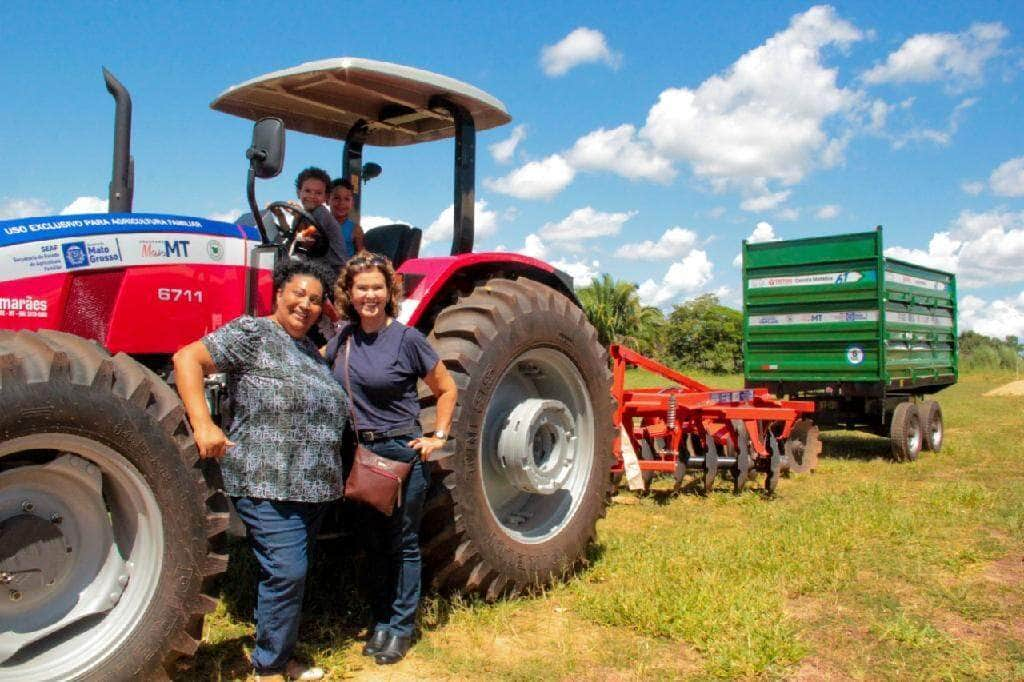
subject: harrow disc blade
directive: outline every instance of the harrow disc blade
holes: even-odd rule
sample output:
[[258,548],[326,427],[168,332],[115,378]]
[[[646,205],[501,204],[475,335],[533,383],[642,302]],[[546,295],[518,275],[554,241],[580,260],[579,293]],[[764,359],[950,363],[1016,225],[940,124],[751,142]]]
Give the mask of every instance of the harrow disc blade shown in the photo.
[[784,447],[784,455],[783,472],[804,473],[816,470],[821,449],[821,442],[819,436],[819,429],[810,420],[804,419],[796,422],[793,427]]
[[704,478],[704,490],[705,494],[709,494],[713,491],[714,484],[718,471],[718,449],[713,436],[709,432],[706,437],[707,439],[707,449],[705,457]]
[[780,450],[778,439],[770,431],[768,436],[771,453],[768,472],[767,473],[765,483],[765,491],[770,496],[775,493],[781,473],[783,456]]
[[734,493],[738,494],[743,491],[746,485],[751,467],[750,444],[750,439],[745,424],[742,420],[733,420],[732,423],[737,435],[736,452],[736,463],[733,468],[733,473]]

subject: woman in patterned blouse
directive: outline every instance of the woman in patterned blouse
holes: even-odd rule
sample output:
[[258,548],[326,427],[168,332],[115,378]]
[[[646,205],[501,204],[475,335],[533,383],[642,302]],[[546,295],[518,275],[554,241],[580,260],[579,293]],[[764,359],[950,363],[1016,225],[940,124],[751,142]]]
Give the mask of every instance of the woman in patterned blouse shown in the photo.
[[[323,670],[304,667],[290,657],[296,643],[309,556],[327,503],[342,497],[343,488],[340,446],[348,412],[347,396],[306,334],[320,316],[323,305],[332,292],[330,276],[319,264],[292,260],[280,262],[274,272],[275,308],[269,317],[242,316],[175,353],[174,359],[176,383],[191,424],[200,456],[220,458],[225,488],[247,528],[250,545],[260,566],[256,621],[256,646],[251,657],[258,679],[320,679]],[[233,417],[227,436],[213,421],[204,395],[204,376],[226,372],[234,406]]]

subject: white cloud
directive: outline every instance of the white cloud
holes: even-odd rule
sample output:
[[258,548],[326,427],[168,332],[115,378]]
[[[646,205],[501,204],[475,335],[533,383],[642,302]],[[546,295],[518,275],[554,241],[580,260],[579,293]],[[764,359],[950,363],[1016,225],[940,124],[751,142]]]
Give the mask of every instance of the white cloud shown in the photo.
[[664,309],[680,301],[684,296],[696,293],[711,280],[713,267],[704,250],[694,249],[681,260],[671,264],[660,283],[649,278],[639,285],[637,291],[640,302],[644,305],[656,306]]
[[[360,215],[360,224],[364,231],[371,229],[378,226],[399,224],[412,225],[407,221],[384,216]],[[449,220],[454,220],[454,210],[452,206],[452,212]]]
[[541,238],[536,234],[528,234],[525,239],[523,248],[519,249],[517,253],[542,260],[546,259],[548,255],[548,249]]
[[5,198],[0,201],[0,220],[5,220],[48,215],[52,214],[52,210],[47,203],[39,199],[29,198],[25,199]]
[[725,215],[728,210],[724,207],[720,206],[716,206],[708,211],[708,216],[714,219],[718,219]]
[[244,212],[240,209],[230,209],[223,212],[214,213],[209,216],[210,220],[230,223],[234,223]]
[[989,302],[971,294],[960,298],[959,305],[959,323],[960,331],[972,330],[978,333],[1002,339],[1011,335],[1024,339],[1024,290],[1017,297],[1000,299]]
[[1024,196],[1024,155],[1009,160],[1003,163],[992,172],[989,181],[993,193],[999,196],[1012,197],[1019,197]]
[[574,261],[562,260],[557,260],[550,263],[556,268],[562,270],[570,275],[576,288],[588,286],[600,273],[600,263],[596,259],[588,263],[578,260]]
[[[454,228],[454,205],[450,204],[424,231],[421,242],[422,246],[439,242],[451,242]],[[474,237],[478,240],[491,235],[497,231],[498,221],[498,216],[496,212],[488,208],[487,201],[482,199],[475,202],[474,229]],[[364,229],[368,229],[366,219],[362,222]]]
[[862,79],[869,84],[944,81],[960,88],[981,83],[986,62],[1000,53],[1000,44],[1010,33],[1001,23],[975,23],[965,32],[956,34],[948,33],[918,34],[908,39],[882,63],[863,73]]
[[788,184],[799,182],[814,165],[834,165],[841,160],[846,141],[842,137],[830,138],[823,126],[834,115],[852,113],[864,97],[861,93],[836,86],[837,70],[824,67],[821,53],[828,46],[846,47],[863,38],[863,34],[851,24],[837,17],[831,6],[817,6],[792,18],[790,25],[738,59],[724,74],[711,77],[695,89],[673,87],[662,92],[650,111],[640,137],[650,140],[656,150],[668,158],[690,161],[696,173],[718,186],[775,180]]
[[893,148],[901,149],[909,142],[927,142],[942,146],[947,146],[957,131],[966,111],[978,102],[978,98],[967,98],[958,103],[953,109],[948,119],[945,129],[925,128],[918,128],[912,129],[907,132],[890,136]]
[[828,204],[820,207],[815,213],[815,217],[821,220],[830,220],[836,218],[841,212],[841,207],[833,204]]
[[501,178],[485,180],[484,185],[493,191],[523,199],[550,199],[570,184],[575,176],[575,169],[560,154],[554,154],[542,160],[530,162],[514,170]]
[[775,212],[775,215],[778,219],[788,221],[794,221],[800,218],[800,209],[789,207],[784,207]]
[[927,250],[917,248],[891,247],[884,252],[889,256],[944,270],[957,272],[958,284],[961,288],[973,288],[988,285],[1012,283],[1024,281],[1024,269],[1020,265],[1024,260],[1024,211],[1015,212],[997,209],[985,212],[962,211],[949,231],[936,232],[930,239]]
[[647,142],[636,138],[636,130],[633,125],[625,124],[610,130],[600,128],[578,139],[566,156],[570,164],[577,169],[594,171],[601,170],[610,171],[630,179],[645,179],[663,183],[669,182],[677,173],[669,160],[656,153]]
[[982,193],[985,187],[985,183],[981,181],[962,181],[960,187],[965,193],[972,196],[976,196]]
[[[765,221],[761,221],[756,224],[753,230],[746,240],[750,244],[777,241],[781,239],[776,233],[772,225]],[[733,267],[741,267],[742,263],[742,251],[735,256],[732,262]]]
[[106,213],[108,209],[108,200],[92,196],[79,196],[66,206],[60,212],[61,215],[83,214],[96,213]]
[[488,148],[493,158],[500,163],[507,163],[512,160],[517,146],[526,138],[526,129],[524,125],[518,125],[513,128],[511,135],[508,138],[490,145]]
[[672,259],[681,257],[690,252],[697,243],[697,234],[693,231],[678,226],[667,229],[656,242],[649,240],[637,243],[628,243],[619,247],[615,253],[616,257],[633,260],[646,259]]
[[613,68],[617,68],[621,61],[621,54],[614,52],[609,48],[605,37],[600,31],[580,26],[554,45],[542,47],[540,62],[545,74],[551,77],[562,76],[574,67],[587,63],[602,62]]
[[624,223],[636,215],[636,211],[607,213],[599,211],[587,206],[573,211],[565,218],[558,222],[549,222],[544,224],[538,232],[541,236],[552,241],[565,242],[572,242],[584,239],[615,235],[619,233]]
[[764,194],[746,199],[741,203],[740,208],[745,211],[752,212],[762,212],[768,210],[774,209],[787,200],[791,193],[788,189],[784,191]]

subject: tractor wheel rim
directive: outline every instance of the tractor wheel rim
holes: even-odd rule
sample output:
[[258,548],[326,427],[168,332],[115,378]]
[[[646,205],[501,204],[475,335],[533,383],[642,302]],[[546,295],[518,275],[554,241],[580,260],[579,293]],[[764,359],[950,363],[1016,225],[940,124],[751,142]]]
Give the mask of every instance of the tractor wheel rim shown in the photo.
[[486,411],[479,454],[481,482],[489,511],[502,532],[516,541],[526,544],[541,543],[558,534],[574,517],[589,486],[594,460],[594,410],[583,377],[571,359],[556,349],[535,348],[518,356],[510,363],[497,383]]
[[160,577],[164,550],[163,522],[158,503],[143,475],[126,458],[107,446],[84,437],[60,432],[15,438],[0,445],[0,461],[34,451],[57,451],[57,457],[44,464],[29,463],[7,469],[0,476],[7,478],[0,494],[0,523],[17,530],[23,538],[45,520],[53,527],[42,543],[66,551],[66,558],[53,551],[43,559],[33,559],[30,552],[41,545],[30,537],[29,553],[3,555],[0,564],[30,568],[33,561],[46,562],[48,579],[34,585],[17,600],[10,599],[12,586],[30,573],[6,571],[7,584],[0,585],[0,623],[14,618],[18,628],[0,627],[0,679],[65,679],[85,674],[117,650],[139,624],[151,602]]
[[919,424],[912,424],[908,431],[907,439],[908,449],[909,452],[915,452],[919,450],[921,446],[922,436],[922,431]]

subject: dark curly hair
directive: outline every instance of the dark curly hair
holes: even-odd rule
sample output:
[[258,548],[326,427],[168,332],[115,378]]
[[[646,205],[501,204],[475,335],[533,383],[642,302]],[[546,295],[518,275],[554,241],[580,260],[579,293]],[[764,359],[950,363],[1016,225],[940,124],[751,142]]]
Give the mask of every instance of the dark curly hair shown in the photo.
[[331,179],[328,173],[322,169],[317,167],[308,167],[300,172],[297,177],[295,183],[296,192],[300,191],[304,182],[309,179],[315,179],[320,180],[324,183],[325,193],[330,187],[331,183]]
[[352,192],[354,192],[354,188],[350,180],[347,178],[340,177],[335,179],[330,183],[329,187],[329,191],[332,192],[338,187],[343,187],[347,189]]
[[346,319],[354,322],[360,319],[358,314],[351,302],[350,294],[355,276],[362,273],[377,271],[384,275],[387,293],[387,301],[385,305],[385,314],[390,317],[395,317],[401,302],[401,290],[400,281],[390,260],[382,255],[369,252],[364,250],[349,259],[341,271],[335,289],[335,296],[338,303],[336,307],[340,314]]
[[314,261],[302,259],[286,259],[278,262],[275,266],[273,273],[273,286],[275,296],[285,284],[297,275],[311,276],[319,280],[322,286],[324,300],[333,301],[334,297],[334,278],[331,271],[324,265]]

